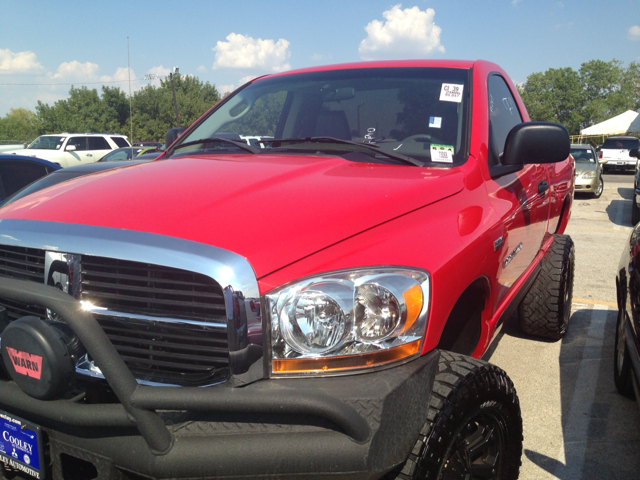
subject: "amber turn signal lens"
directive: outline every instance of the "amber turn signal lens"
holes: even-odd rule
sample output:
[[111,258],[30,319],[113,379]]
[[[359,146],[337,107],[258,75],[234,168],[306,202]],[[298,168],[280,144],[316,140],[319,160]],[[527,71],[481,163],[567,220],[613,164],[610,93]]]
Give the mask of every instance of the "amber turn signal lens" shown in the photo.
[[408,331],[417,319],[423,307],[423,301],[424,299],[422,290],[418,284],[403,293],[403,297],[405,301],[407,309],[407,316],[404,327],[402,329],[403,332]]
[[274,359],[272,362],[272,369],[274,374],[283,373],[303,373],[336,371],[369,367],[402,359],[416,354],[419,350],[420,340],[416,340],[409,343],[401,345],[384,350],[357,355],[350,355],[330,357],[291,359]]

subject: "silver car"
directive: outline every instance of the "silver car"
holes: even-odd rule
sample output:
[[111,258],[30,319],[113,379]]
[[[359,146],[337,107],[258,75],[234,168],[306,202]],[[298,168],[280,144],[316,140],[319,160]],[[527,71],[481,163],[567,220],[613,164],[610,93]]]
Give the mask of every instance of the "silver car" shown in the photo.
[[599,198],[602,194],[604,188],[604,184],[602,176],[602,164],[607,161],[599,160],[593,147],[589,145],[575,144],[571,146],[571,155],[574,157],[576,170],[575,183],[575,193],[589,193],[595,198]]

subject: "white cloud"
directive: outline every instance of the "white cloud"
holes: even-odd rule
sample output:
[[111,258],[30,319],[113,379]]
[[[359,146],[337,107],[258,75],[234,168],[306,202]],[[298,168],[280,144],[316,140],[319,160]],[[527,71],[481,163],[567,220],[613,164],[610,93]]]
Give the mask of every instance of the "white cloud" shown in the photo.
[[216,88],[221,95],[224,95],[225,93],[229,93],[235,90],[235,89],[256,78],[256,75],[248,75],[239,79],[237,84],[226,84],[216,85]]
[[154,74],[163,77],[168,76],[171,71],[173,71],[169,68],[165,67],[161,64],[161,65],[150,68],[147,72],[149,74]]
[[280,39],[276,42],[271,39],[256,39],[241,34],[231,33],[226,37],[226,42],[219,41],[213,49],[215,53],[215,61],[212,69],[224,68],[241,69],[249,69],[274,72],[289,70],[291,66],[288,62],[290,56],[289,43],[286,39]]
[[160,87],[160,80],[163,79],[171,73],[172,69],[165,67],[161,64],[161,65],[153,67],[147,70],[146,74],[152,74],[158,77],[153,80],[147,81],[152,85],[156,87]]
[[515,6],[523,0],[512,0],[511,3],[514,7]]
[[369,36],[360,42],[359,51],[360,57],[365,60],[399,58],[426,57],[435,52],[445,52],[444,48],[440,43],[441,28],[436,25],[434,21],[435,11],[430,8],[422,11],[416,6],[402,10],[399,4],[382,13],[386,21],[373,20],[364,28]]
[[64,62],[58,67],[57,71],[51,78],[71,81],[76,81],[80,83],[83,81],[95,80],[97,77],[97,72],[99,68],[97,64],[89,62],[83,63],[74,60],[70,62]]
[[39,72],[43,70],[43,66],[38,62],[35,53],[29,51],[14,53],[8,49],[0,49],[0,73],[7,74],[26,73]]
[[232,92],[236,88],[235,85],[231,84],[225,84],[223,85],[216,85],[216,89],[218,90],[219,94],[224,96],[224,94]]
[[631,26],[628,31],[628,39],[633,40],[640,40],[640,26],[637,25]]
[[248,75],[239,79],[239,86],[243,85],[248,82],[256,78],[258,76],[254,75]]
[[332,54],[317,54],[317,53],[311,55],[311,59],[314,61],[326,61],[331,59],[332,58]]
[[207,72],[208,69],[203,65],[201,65],[197,67],[196,70],[197,71],[202,73]]

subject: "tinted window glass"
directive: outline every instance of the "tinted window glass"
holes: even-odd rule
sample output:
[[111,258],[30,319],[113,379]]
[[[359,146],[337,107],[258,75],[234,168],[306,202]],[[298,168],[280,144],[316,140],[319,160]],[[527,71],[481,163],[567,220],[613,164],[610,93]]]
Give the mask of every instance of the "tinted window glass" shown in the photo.
[[37,149],[56,150],[60,149],[66,137],[58,136],[40,136],[29,145],[26,149]]
[[44,176],[47,172],[44,166],[36,163],[26,162],[17,162],[10,161],[0,163],[0,174],[2,178],[6,195],[10,195],[39,178]]
[[76,149],[74,150],[78,151],[82,151],[87,150],[87,138],[83,136],[81,137],[71,137],[68,142],[66,146],[75,145]]
[[[256,81],[231,97],[199,125],[183,142],[187,142],[216,137],[243,140],[261,149],[261,153],[278,153],[306,149],[315,152],[326,150],[353,160],[354,150],[367,156],[362,161],[382,160],[390,157],[348,147],[340,149],[326,143],[322,147],[318,144],[261,142],[261,140],[277,138],[303,140],[308,137],[328,137],[379,146],[379,150],[412,157],[422,162],[436,161],[443,165],[464,161],[466,149],[466,119],[469,94],[469,70],[449,68],[373,68],[324,71],[279,76]],[[227,150],[236,148],[231,142],[209,143],[176,148],[176,155],[201,151]]]
[[488,82],[489,104],[489,112],[491,144],[491,154],[493,165],[499,164],[499,159],[504,150],[504,146],[509,132],[514,126],[519,124],[523,121],[514,98],[506,83],[502,77],[497,75],[490,75]]
[[595,163],[595,157],[591,149],[571,149],[571,154],[574,158],[576,162],[581,163]]
[[640,140],[636,139],[623,139],[607,138],[601,148],[604,149],[626,149],[628,150],[636,148],[640,148]]
[[111,150],[111,148],[106,140],[102,137],[88,137],[89,149],[90,150]]
[[134,156],[138,154],[141,149],[140,147],[134,147],[130,148],[117,149],[109,153],[100,160],[102,162],[113,161],[130,160]]
[[117,137],[113,136],[114,137],[110,137],[113,142],[119,147],[125,147],[129,146],[129,144],[127,140],[125,138],[121,137]]
[[4,201],[0,205],[3,206],[30,194],[45,188],[49,186],[57,184],[69,179],[86,174],[83,172],[70,172],[65,169],[63,170],[59,170],[55,173],[46,176],[32,183]]

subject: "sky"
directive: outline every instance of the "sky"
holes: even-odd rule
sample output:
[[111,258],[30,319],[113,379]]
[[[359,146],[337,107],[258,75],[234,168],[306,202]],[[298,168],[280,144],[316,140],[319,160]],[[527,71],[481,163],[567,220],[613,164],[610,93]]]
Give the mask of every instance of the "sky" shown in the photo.
[[215,85],[222,94],[254,77],[268,73],[313,66],[368,60],[419,58],[489,60],[501,66],[517,84],[525,82],[529,74],[555,68],[579,68],[582,63],[593,59],[640,63],[640,0],[436,0],[403,2],[335,0],[311,1],[305,0],[235,1],[193,0],[174,1],[154,0],[67,1],[3,0],[0,21],[0,117],[17,107],[35,111],[38,100],[49,105],[67,97],[71,85],[100,89],[102,85],[118,86],[127,93],[159,80],[145,80],[145,75],[167,76],[173,68]]

